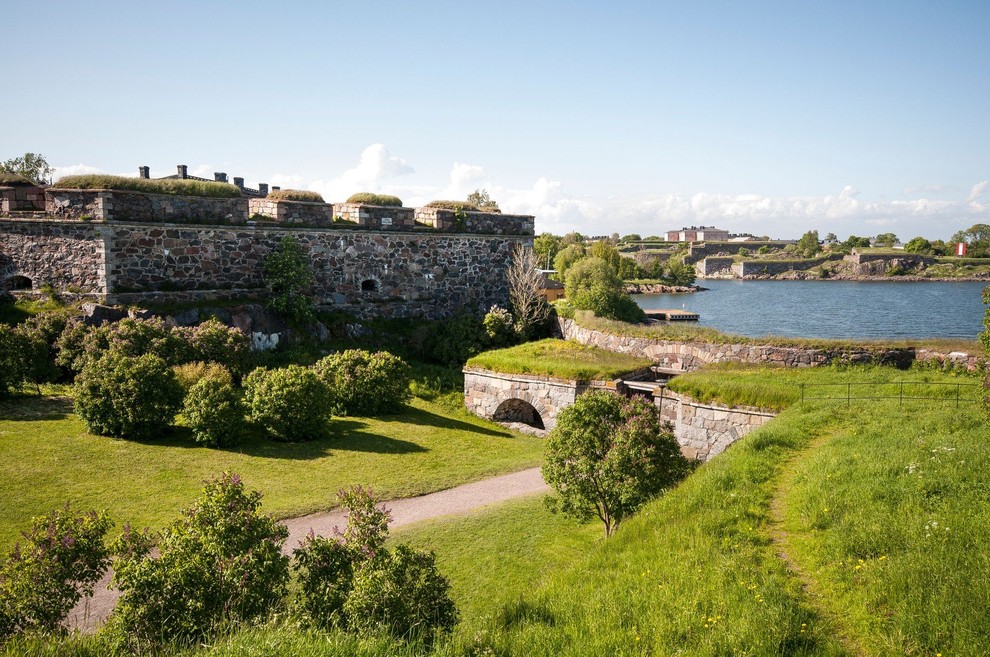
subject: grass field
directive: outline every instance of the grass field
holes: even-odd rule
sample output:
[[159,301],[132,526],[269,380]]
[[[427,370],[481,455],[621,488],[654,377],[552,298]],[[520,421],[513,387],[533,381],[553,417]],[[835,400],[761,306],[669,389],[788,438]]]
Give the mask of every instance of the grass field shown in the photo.
[[649,367],[652,362],[648,359],[621,354],[594,347],[582,345],[575,342],[555,339],[546,339],[541,341],[526,343],[508,348],[484,352],[468,360],[467,367],[478,367],[498,372],[541,375],[562,379],[584,381],[613,379],[622,374]]
[[197,447],[185,429],[177,428],[152,441],[130,441],[90,435],[66,398],[23,397],[0,403],[0,494],[6,502],[0,507],[0,547],[5,553],[32,518],[70,502],[78,509],[108,509],[118,524],[128,521],[137,527],[162,527],[197,496],[204,481],[228,468],[240,474],[250,487],[264,492],[264,510],[284,518],[331,507],[338,489],[353,484],[370,485],[381,498],[395,498],[425,493],[539,464],[543,450],[539,439],[512,432],[445,403],[414,399],[403,413],[378,418],[340,417],[331,421],[332,435],[327,439],[293,444],[273,442],[250,432],[243,443],[227,450]]

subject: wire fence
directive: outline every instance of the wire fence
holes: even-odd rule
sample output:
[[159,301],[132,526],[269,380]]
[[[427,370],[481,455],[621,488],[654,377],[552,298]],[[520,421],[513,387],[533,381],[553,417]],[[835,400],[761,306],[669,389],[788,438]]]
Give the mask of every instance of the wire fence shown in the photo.
[[872,400],[897,400],[901,406],[906,402],[921,401],[954,403],[957,408],[964,403],[979,402],[983,400],[983,385],[978,383],[918,382],[893,382],[887,383],[865,382],[847,382],[849,383],[799,384],[802,404],[807,401],[824,401],[845,402],[849,407],[853,401]]

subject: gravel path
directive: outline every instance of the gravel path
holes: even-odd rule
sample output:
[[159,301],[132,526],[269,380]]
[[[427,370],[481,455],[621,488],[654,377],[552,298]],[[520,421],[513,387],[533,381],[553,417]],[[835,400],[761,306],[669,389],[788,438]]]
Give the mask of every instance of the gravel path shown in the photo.
[[[391,513],[390,527],[397,527],[436,517],[465,513],[483,506],[549,490],[537,467],[472,483],[417,497],[396,499],[384,503]],[[93,596],[82,600],[71,612],[64,623],[67,628],[91,633],[109,616],[119,596],[119,592],[109,588],[110,572],[97,585]],[[335,527],[343,528],[346,523],[344,510],[334,510],[285,520],[284,524],[289,528],[289,536],[283,548],[285,554],[291,553],[312,529],[317,535],[332,536]]]

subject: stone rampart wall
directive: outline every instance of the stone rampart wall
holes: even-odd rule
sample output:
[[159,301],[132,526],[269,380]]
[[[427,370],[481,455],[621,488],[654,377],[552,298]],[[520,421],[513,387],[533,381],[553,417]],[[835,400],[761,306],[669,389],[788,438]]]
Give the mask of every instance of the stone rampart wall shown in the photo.
[[685,456],[702,461],[707,461],[750,432],[774,418],[775,414],[762,409],[747,407],[731,408],[714,404],[703,404],[688,397],[665,389],[662,395],[654,398],[662,419],[669,422]]
[[648,358],[661,367],[685,371],[695,370],[707,364],[724,362],[770,364],[791,367],[803,367],[825,365],[835,362],[848,363],[879,363],[907,365],[914,359],[913,349],[890,349],[858,347],[848,347],[829,349],[818,349],[798,347],[784,347],[768,345],[692,342],[677,342],[641,337],[617,336],[579,326],[574,320],[561,318],[558,323],[562,337],[584,344],[595,346],[617,352]]
[[248,212],[252,218],[259,216],[281,223],[290,224],[304,224],[308,226],[333,226],[333,206],[329,204],[316,202],[306,202],[265,198],[249,198],[248,203]]
[[686,263],[693,264],[711,256],[732,256],[738,254],[739,249],[744,247],[753,252],[765,245],[773,251],[779,251],[791,243],[782,241],[759,241],[757,242],[710,242],[694,243],[689,246],[688,253],[685,258]]
[[741,277],[775,276],[790,271],[805,271],[821,265],[832,260],[841,260],[843,256],[836,254],[828,256],[810,259],[778,261],[770,260],[744,260],[736,264],[732,269]]
[[159,222],[182,223],[206,223],[241,224],[247,220],[248,198],[213,198],[112,190],[66,190],[49,188],[46,192],[46,212],[61,219],[79,220]]
[[732,275],[732,267],[735,260],[731,257],[708,257],[696,263],[695,267],[697,275],[704,277],[723,276]]
[[414,208],[367,205],[363,204],[344,203],[333,205],[333,215],[360,227],[378,230],[410,230],[415,227],[414,214]]
[[50,285],[58,290],[87,294],[99,295],[106,291],[105,248],[106,230],[104,225],[47,221],[0,221],[0,286],[7,287],[4,283],[18,275],[31,280],[31,289],[37,291],[44,285]]

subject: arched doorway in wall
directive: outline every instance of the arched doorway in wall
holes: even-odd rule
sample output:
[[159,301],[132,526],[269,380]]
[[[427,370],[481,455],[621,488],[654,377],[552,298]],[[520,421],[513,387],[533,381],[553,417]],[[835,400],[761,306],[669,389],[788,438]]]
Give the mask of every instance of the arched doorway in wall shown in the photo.
[[534,428],[542,430],[545,429],[543,419],[535,407],[531,404],[521,399],[513,398],[504,401],[498,406],[491,419],[497,422],[513,422],[525,424]]
[[19,291],[32,290],[33,288],[32,280],[26,276],[18,275],[7,277],[3,282],[2,289],[10,291]]

